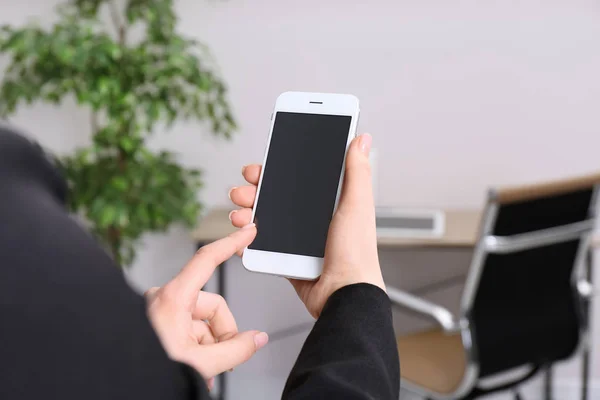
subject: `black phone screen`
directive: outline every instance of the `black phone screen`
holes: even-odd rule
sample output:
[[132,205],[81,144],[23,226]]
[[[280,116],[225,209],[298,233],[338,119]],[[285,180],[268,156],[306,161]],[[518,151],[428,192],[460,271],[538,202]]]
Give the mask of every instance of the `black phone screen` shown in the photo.
[[254,220],[257,227],[257,236],[249,248],[259,250],[317,257],[323,257],[328,230],[334,209],[351,121],[351,116],[326,115],[285,112],[276,112],[275,119]]

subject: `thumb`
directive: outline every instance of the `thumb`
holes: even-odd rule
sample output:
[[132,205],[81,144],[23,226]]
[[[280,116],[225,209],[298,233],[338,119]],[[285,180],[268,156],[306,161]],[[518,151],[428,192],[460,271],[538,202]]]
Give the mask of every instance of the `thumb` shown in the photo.
[[372,138],[370,134],[362,134],[353,140],[348,150],[346,158],[344,183],[341,194],[339,208],[344,209],[357,207],[364,208],[373,208],[373,198],[372,191],[371,172],[369,160],[369,153],[371,148]]
[[268,334],[258,331],[247,331],[239,333],[230,339],[214,344],[198,346],[194,356],[196,365],[205,378],[209,378],[234,368],[250,359],[258,350],[266,345],[268,341]]

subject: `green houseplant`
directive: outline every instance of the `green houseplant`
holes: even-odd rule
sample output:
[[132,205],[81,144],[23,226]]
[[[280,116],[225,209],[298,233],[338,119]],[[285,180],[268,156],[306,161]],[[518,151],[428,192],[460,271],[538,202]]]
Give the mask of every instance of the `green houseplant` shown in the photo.
[[[21,105],[39,101],[58,104],[68,97],[74,98],[79,106],[89,112],[92,132],[91,145],[58,159],[69,185],[69,209],[83,218],[120,265],[127,266],[133,262],[137,242],[144,233],[166,230],[172,223],[179,222],[191,225],[196,222],[201,206],[196,197],[201,184],[200,171],[183,167],[177,163],[175,155],[166,151],[154,152],[147,147],[147,140],[153,132],[166,129],[178,119],[185,118],[205,121],[214,134],[228,138],[236,126],[226,96],[226,87],[216,72],[206,47],[176,32],[177,21],[172,0],[127,0],[120,4],[112,0],[69,0],[57,7],[58,20],[49,30],[33,24],[22,27],[3,26],[0,31],[0,54],[8,55],[10,61],[0,81],[0,118],[11,117]],[[133,29],[137,38],[129,37]]]

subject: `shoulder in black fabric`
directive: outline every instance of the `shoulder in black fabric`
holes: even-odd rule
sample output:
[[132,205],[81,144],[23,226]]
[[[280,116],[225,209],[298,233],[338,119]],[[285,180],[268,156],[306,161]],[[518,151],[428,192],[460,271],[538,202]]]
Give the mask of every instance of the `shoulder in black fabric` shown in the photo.
[[67,185],[56,164],[56,158],[48,151],[43,149],[38,142],[9,128],[0,126],[0,174],[26,175],[28,178],[41,179],[40,183],[47,187],[57,198],[61,203],[65,202],[67,191]]

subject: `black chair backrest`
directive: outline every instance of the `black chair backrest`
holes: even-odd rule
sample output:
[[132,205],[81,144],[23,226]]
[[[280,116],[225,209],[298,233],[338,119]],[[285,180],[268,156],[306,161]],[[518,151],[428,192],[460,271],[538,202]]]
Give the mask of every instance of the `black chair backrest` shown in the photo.
[[589,244],[588,237],[591,229],[557,240],[534,244],[522,239],[550,230],[560,234],[562,227],[571,227],[584,224],[594,218],[592,203],[595,199],[595,188],[600,180],[600,175],[583,179],[564,181],[553,184],[492,192],[487,209],[491,220],[487,232],[482,232],[482,238],[489,236],[517,239],[526,244],[510,251],[491,251],[485,248],[485,239],[477,245],[482,247],[479,260],[475,260],[470,273],[474,273],[473,269],[480,268],[470,308],[466,313],[470,323],[474,348],[479,366],[479,376],[483,377],[524,365],[540,366],[569,357],[578,347],[581,323],[581,300],[575,289],[575,270],[581,263],[581,255]]

